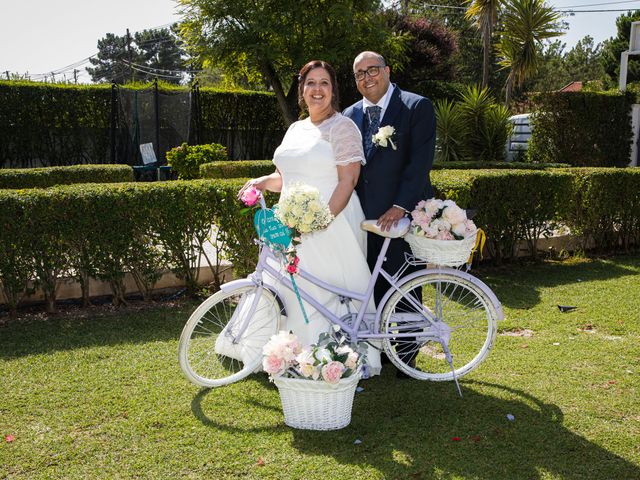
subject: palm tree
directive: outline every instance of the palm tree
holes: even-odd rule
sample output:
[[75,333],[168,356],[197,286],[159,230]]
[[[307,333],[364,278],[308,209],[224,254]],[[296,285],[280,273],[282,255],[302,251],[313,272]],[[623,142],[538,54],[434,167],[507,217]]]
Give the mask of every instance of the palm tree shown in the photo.
[[522,85],[526,79],[537,71],[541,55],[542,41],[563,34],[559,21],[561,14],[556,11],[542,0],[512,0],[506,6],[502,19],[504,24],[504,30],[497,48],[498,54],[502,59],[498,62],[503,68],[510,68],[506,83],[505,106],[509,106],[513,89]]
[[481,38],[483,43],[483,68],[482,87],[485,88],[488,84],[491,47],[491,43],[494,27],[497,21],[498,12],[503,0],[468,0],[470,5],[465,14],[466,19],[473,20],[481,34]]

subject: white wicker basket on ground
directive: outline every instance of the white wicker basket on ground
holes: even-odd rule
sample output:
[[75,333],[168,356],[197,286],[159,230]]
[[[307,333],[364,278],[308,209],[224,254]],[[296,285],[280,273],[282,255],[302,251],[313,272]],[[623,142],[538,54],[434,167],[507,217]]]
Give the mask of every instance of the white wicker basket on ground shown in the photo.
[[285,419],[285,424],[294,428],[312,430],[333,430],[346,427],[351,422],[351,413],[354,396],[360,375],[353,375],[333,385],[322,381],[277,377],[273,380],[279,390]]
[[410,233],[406,234],[404,238],[409,244],[414,256],[418,258],[434,264],[455,267],[466,263],[475,245],[476,241],[477,232],[461,240],[438,240],[416,235]]

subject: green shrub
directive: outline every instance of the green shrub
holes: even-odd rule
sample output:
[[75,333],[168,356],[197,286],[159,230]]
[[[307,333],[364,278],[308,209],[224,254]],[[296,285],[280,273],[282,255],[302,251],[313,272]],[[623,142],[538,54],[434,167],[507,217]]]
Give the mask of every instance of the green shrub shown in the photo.
[[[124,276],[130,272],[143,293],[150,291],[163,269],[170,268],[193,292],[198,284],[199,265],[209,265],[217,285],[221,281],[223,260],[231,261],[236,275],[245,276],[254,269],[257,256],[251,212],[244,214],[236,196],[246,178],[165,182],[68,185],[44,189],[0,190],[0,282],[10,310],[14,311],[22,298],[36,287],[43,288],[49,311],[55,311],[56,289],[62,276],[72,275],[81,282],[85,299],[89,299],[88,278],[99,278],[111,284],[114,304],[125,303]],[[437,197],[454,199],[461,207],[477,210],[474,220],[487,234],[489,252],[498,261],[513,258],[515,245],[522,240],[528,242],[530,252],[535,258],[538,238],[548,234],[554,222],[567,223],[575,233],[584,235],[585,241],[594,241],[599,249],[640,247],[640,172],[635,169],[586,169],[517,170],[434,170],[432,180]],[[209,239],[215,246],[216,257],[205,254],[203,245]],[[278,195],[269,193],[266,202],[273,205]]]
[[559,168],[566,168],[571,166],[567,164],[555,163],[542,163],[520,162],[511,162],[491,161],[487,162],[473,161],[449,161],[445,162],[436,160],[431,168],[435,170],[446,169],[496,169],[541,170]]
[[461,207],[477,210],[474,222],[487,233],[487,247],[492,257],[498,262],[511,258],[516,254],[515,247],[519,240],[527,240],[531,254],[535,259],[537,255],[537,240],[542,235],[548,235],[553,222],[562,220],[558,212],[567,211],[572,175],[568,172],[560,170],[544,171],[492,170],[458,170],[451,172],[440,170],[432,173],[432,182],[437,195],[455,200]]
[[486,88],[480,89],[474,85],[461,89],[458,102],[446,100],[437,101],[434,106],[436,115],[436,159],[441,162],[475,160],[483,162],[496,161],[504,161],[506,153],[505,146],[512,129],[508,110],[493,99]]
[[434,102],[434,107],[437,120],[436,125],[436,149],[435,160],[439,162],[465,161],[469,154],[466,141],[468,134],[467,125],[463,118],[461,109],[453,100],[439,100]]
[[11,189],[36,188],[45,188],[57,185],[83,183],[109,183],[132,182],[134,178],[132,166],[124,165],[113,165],[109,164],[99,165],[80,165],[23,169],[0,169],[0,188]]
[[167,162],[173,170],[177,172],[179,179],[186,180],[199,178],[200,174],[200,166],[206,163],[218,161],[222,161],[227,159],[227,152],[224,146],[217,144],[196,145],[190,146],[184,142],[181,146],[173,148],[166,153]]
[[630,146],[632,139],[632,133],[630,117],[633,95],[629,93],[591,92],[551,92],[537,95],[534,100],[536,107],[533,117],[533,130],[528,151],[529,158],[534,161],[545,162],[561,162],[576,166],[624,167],[630,163]]
[[592,243],[600,250],[610,251],[622,248],[628,250],[632,244],[637,247],[640,243],[640,171],[636,168],[581,168],[571,170],[574,180],[571,195],[571,207],[564,215],[569,225],[583,240],[583,249]]
[[243,161],[228,161],[207,163],[200,166],[200,176],[203,178],[255,178],[275,172],[275,166],[271,160],[245,160]]

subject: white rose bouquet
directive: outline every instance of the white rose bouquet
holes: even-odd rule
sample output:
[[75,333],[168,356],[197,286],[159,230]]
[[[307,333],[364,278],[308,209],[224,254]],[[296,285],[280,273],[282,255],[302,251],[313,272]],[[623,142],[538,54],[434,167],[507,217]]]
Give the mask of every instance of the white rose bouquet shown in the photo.
[[263,368],[272,381],[276,377],[296,378],[323,381],[332,384],[338,383],[340,379],[349,377],[359,370],[366,362],[366,344],[362,343],[357,346],[349,345],[344,336],[338,337],[334,329],[333,333],[321,333],[317,343],[304,348],[294,334],[282,331],[278,334],[271,337],[270,341],[263,347]]
[[276,210],[276,216],[281,222],[297,232],[301,234],[310,233],[324,228],[333,220],[333,216],[330,211],[328,205],[322,201],[319,190],[308,185],[298,183],[294,183],[289,188],[285,195],[281,197]]
[[468,219],[465,211],[459,207],[451,200],[441,200],[432,198],[432,199],[420,201],[411,213],[412,217],[412,233],[417,236],[440,240],[462,240],[476,233],[477,228],[474,222]]

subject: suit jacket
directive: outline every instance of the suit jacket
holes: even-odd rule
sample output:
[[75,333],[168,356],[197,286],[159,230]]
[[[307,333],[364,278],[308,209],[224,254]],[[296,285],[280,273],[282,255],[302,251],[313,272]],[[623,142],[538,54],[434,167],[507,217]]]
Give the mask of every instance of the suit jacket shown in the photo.
[[[434,109],[430,100],[415,94],[402,91],[396,85],[380,125],[381,127],[391,125],[395,130],[392,139],[397,148],[375,146],[366,158],[367,163],[362,167],[356,190],[367,219],[376,219],[394,205],[398,205],[411,212],[420,200],[431,198],[433,194],[429,174],[433,162],[435,147],[435,129],[436,125]],[[362,100],[343,111],[344,115],[352,119],[360,129],[364,137],[365,119]]]

